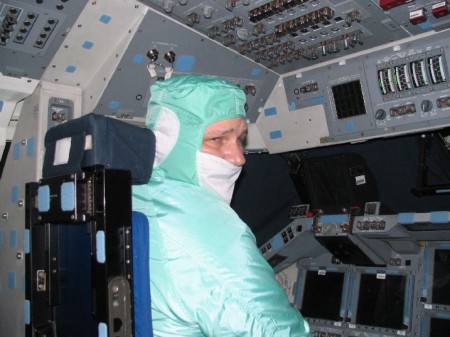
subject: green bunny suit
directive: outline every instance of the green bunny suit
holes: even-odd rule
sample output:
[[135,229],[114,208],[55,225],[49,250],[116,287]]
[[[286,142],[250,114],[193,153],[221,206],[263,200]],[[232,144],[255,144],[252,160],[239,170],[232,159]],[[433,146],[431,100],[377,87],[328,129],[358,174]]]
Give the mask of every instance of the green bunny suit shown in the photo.
[[196,157],[201,147],[203,134],[207,126],[219,120],[239,117],[244,118],[245,95],[240,88],[223,80],[203,76],[182,75],[157,83],[151,87],[151,98],[148,105],[147,126],[155,132],[157,143],[157,153],[153,174],[148,184],[133,186],[133,209],[142,212],[148,217],[150,228],[150,262],[153,326],[155,336],[208,336],[212,337],[233,336],[268,337],[309,336],[309,327],[297,310],[291,306],[284,291],[276,280],[273,270],[258,251],[253,233],[227,203],[216,194],[200,186],[197,171]]

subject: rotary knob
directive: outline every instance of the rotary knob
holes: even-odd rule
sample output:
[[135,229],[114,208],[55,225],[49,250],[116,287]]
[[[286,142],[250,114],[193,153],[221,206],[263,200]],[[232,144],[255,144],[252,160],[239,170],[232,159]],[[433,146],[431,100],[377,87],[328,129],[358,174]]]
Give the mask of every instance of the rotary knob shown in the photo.
[[386,118],[386,111],[382,109],[380,109],[376,111],[375,115],[375,119],[378,120],[382,120]]

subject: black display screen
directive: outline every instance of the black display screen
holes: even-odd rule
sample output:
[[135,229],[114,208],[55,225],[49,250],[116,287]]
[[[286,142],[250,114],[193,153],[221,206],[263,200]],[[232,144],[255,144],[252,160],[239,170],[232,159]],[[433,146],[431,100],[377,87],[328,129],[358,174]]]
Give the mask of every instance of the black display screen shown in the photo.
[[357,306],[356,321],[357,324],[401,330],[406,329],[403,323],[405,298],[406,280],[406,276],[398,275],[383,275],[383,277],[379,277],[375,274],[362,274],[360,282],[358,302]]
[[428,336],[435,337],[447,337],[449,336],[450,326],[450,319],[432,318],[430,320],[430,330]]
[[449,305],[450,303],[450,250],[436,249],[434,257],[433,283],[432,290],[432,303],[436,304]]
[[339,119],[351,117],[366,114],[365,104],[361,87],[361,84],[359,80],[353,81],[337,85],[332,87],[332,89],[336,110],[337,118]]
[[303,317],[327,320],[338,321],[342,320],[340,313],[341,304],[345,274],[341,272],[331,272],[327,271],[326,273],[315,271],[308,271],[306,275],[302,305],[300,311]]

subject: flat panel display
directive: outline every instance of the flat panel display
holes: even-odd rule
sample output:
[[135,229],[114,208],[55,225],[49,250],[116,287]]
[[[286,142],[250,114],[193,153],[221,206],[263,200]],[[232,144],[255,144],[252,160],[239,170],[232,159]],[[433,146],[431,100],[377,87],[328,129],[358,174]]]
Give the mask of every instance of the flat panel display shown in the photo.
[[345,273],[339,272],[307,271],[303,296],[303,300],[301,306],[300,311],[304,317],[327,320],[337,321],[341,321],[340,313]]
[[431,318],[430,321],[430,325],[429,332],[428,336],[433,337],[447,337],[449,336],[450,328],[450,320],[448,319],[436,318]]
[[362,274],[360,281],[356,318],[356,324],[402,330],[408,328],[403,325],[406,284],[406,276],[402,275],[383,275],[381,278],[379,274]]
[[435,249],[434,262],[433,277],[432,294],[431,299],[433,304],[450,305],[450,250],[440,249]]

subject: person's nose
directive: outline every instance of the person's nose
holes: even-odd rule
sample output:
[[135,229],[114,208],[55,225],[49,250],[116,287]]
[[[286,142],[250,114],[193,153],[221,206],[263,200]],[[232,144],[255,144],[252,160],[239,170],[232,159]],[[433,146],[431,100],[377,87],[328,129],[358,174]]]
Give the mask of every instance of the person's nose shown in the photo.
[[232,144],[229,144],[226,155],[225,159],[237,166],[243,166],[245,163],[245,157],[243,151],[242,145],[241,144],[237,142],[233,142]]

